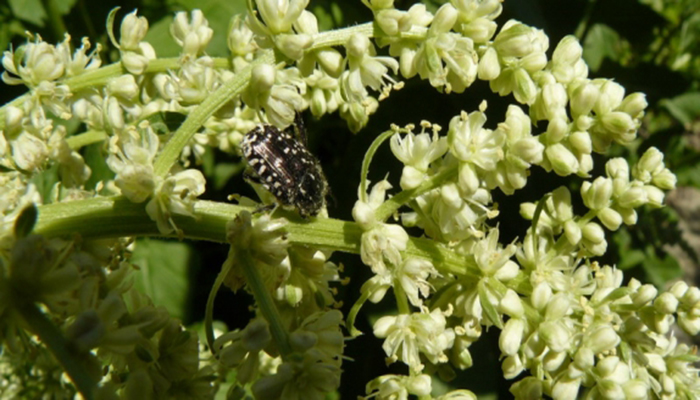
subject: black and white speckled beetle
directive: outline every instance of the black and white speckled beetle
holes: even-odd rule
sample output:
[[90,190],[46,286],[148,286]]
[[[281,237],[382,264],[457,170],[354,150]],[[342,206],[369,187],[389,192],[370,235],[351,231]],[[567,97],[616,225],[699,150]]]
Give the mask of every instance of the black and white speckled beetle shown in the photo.
[[241,149],[252,171],[246,173],[248,179],[260,184],[275,196],[280,205],[295,207],[303,218],[317,215],[325,203],[325,199],[328,192],[328,185],[318,160],[309,152],[305,145],[306,135],[301,117],[298,113],[293,125],[282,131],[272,125],[264,125],[258,126],[246,134],[241,143]]

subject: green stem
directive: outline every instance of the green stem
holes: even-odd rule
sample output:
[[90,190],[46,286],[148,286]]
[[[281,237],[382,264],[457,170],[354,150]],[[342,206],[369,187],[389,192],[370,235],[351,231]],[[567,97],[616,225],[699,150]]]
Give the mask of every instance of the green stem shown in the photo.
[[246,278],[247,286],[251,291],[256,301],[258,308],[269,325],[271,334],[283,359],[293,352],[289,343],[287,330],[286,330],[281,317],[267,288],[252,257],[248,248],[243,246],[238,246],[234,245],[235,256],[240,264]]
[[393,289],[396,300],[398,312],[401,314],[410,314],[411,310],[407,300],[407,297],[399,281],[394,281]]
[[62,333],[39,309],[34,303],[24,303],[16,307],[17,312],[26,323],[30,331],[35,334],[44,345],[50,350],[69,376],[77,389],[85,399],[90,400],[94,398],[96,383],[90,376],[85,369],[83,364],[73,351],[70,350],[69,344],[64,337]]
[[369,298],[371,294],[371,290],[361,290],[361,295],[359,299],[354,303],[347,317],[346,321],[346,325],[348,328],[351,337],[356,337],[362,335],[362,332],[355,328],[355,321],[358,314],[362,307],[366,302]]
[[[78,233],[83,239],[112,238],[128,236],[153,236],[179,238],[176,233],[165,235],[159,232],[156,225],[145,212],[145,205],[132,203],[120,196],[115,196],[56,203],[39,206],[39,216],[33,232],[50,237],[70,237]],[[360,254],[360,242],[363,231],[356,223],[334,219],[317,218],[310,221],[301,219],[296,213],[279,210],[275,213],[291,221],[287,227],[291,244],[356,254]],[[196,201],[194,209],[195,218],[174,215],[173,219],[184,234],[183,238],[195,240],[204,240],[222,243],[226,243],[226,224],[242,210],[254,211],[252,208],[225,203],[206,201]],[[461,276],[470,275],[467,263],[463,256],[459,255],[433,240],[425,238],[410,238],[405,253],[406,257],[417,257],[429,260],[443,273],[453,273]]]
[[367,178],[369,171],[369,166],[376,152],[379,147],[384,141],[392,136],[398,131],[390,130],[384,132],[377,137],[372,143],[365,154],[362,165],[361,172],[360,192],[359,195],[362,202],[367,202],[367,190],[368,182]]
[[190,141],[193,136],[209,117],[225,104],[240,95],[250,80],[252,71],[257,66],[263,64],[272,64],[274,61],[274,53],[271,51],[265,51],[262,56],[258,58],[228,81],[221,86],[190,113],[182,124],[166,144],[163,149],[158,155],[154,163],[154,171],[157,176],[164,177],[170,170],[177,161],[183,149]]
[[457,167],[450,167],[435,175],[415,188],[401,191],[378,207],[375,213],[377,220],[384,221],[397,211],[402,205],[406,204],[417,197],[436,188],[453,179],[457,176]]
[[108,138],[108,135],[105,131],[89,130],[82,133],[66,138],[66,142],[67,142],[71,149],[76,150],[88,145],[101,142]]
[[206,339],[209,347],[212,354],[216,355],[216,350],[214,347],[213,316],[213,308],[216,295],[224,280],[230,271],[232,266],[232,257],[236,256],[231,248],[229,254],[210,291],[207,301],[205,311],[205,320],[204,322]]

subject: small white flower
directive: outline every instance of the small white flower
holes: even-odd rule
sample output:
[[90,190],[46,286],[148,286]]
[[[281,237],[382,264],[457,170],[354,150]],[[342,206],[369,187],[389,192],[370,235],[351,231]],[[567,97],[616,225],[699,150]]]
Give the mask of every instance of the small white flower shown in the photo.
[[213,30],[208,26],[208,22],[201,11],[196,9],[191,12],[190,21],[187,21],[187,12],[180,12],[176,13],[175,17],[170,27],[170,32],[176,43],[183,48],[183,54],[188,56],[195,57],[204,52],[213,35]]
[[198,196],[205,192],[205,178],[199,170],[189,169],[177,173],[166,178],[164,182],[155,190],[150,200],[146,206],[146,211],[151,219],[156,221],[160,232],[166,235],[176,229],[172,219],[173,214],[195,217],[194,212],[194,203]]
[[383,348],[388,357],[393,360],[399,360],[405,363],[414,371],[421,371],[424,367],[420,360],[420,352],[433,364],[448,362],[445,351],[452,346],[455,336],[454,331],[450,328],[446,328],[446,322],[445,313],[438,308],[429,313],[425,312],[409,314],[403,314],[396,316],[385,316],[376,321],[374,325],[374,335],[380,338],[385,338]]

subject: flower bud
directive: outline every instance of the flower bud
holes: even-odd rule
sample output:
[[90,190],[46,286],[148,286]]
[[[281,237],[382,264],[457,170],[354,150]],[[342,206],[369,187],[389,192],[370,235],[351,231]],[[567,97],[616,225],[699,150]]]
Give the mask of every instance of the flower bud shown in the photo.
[[634,133],[636,126],[632,118],[626,113],[614,111],[606,114],[601,117],[600,122],[602,128],[614,136],[616,140],[630,133]]
[[513,318],[521,318],[524,314],[524,308],[521,299],[516,292],[511,289],[508,289],[505,296],[501,300],[499,304],[499,308],[503,313],[508,315]]
[[499,60],[497,51],[492,47],[488,47],[484,54],[479,61],[478,68],[478,75],[479,79],[483,80],[488,81],[495,79],[499,76],[501,72],[501,68]]
[[688,284],[682,281],[677,281],[668,291],[668,292],[678,299],[682,298],[689,288]]
[[595,355],[596,353],[589,348],[584,346],[581,346],[574,356],[574,364],[579,370],[584,371],[589,370],[595,363]]
[[312,36],[305,34],[279,34],[274,37],[276,47],[286,56],[293,60],[300,60],[304,55],[305,50],[312,46],[313,42]]
[[508,356],[502,361],[502,366],[503,376],[507,379],[512,379],[516,377],[521,374],[524,369],[524,366],[520,358],[517,354],[515,355]]
[[534,288],[530,299],[532,304],[538,311],[542,311],[546,307],[550,300],[552,296],[552,290],[548,284],[541,282]]
[[598,244],[605,241],[605,234],[602,228],[599,224],[593,223],[588,223],[582,228],[582,232],[584,239],[594,244]]
[[610,230],[614,231],[618,229],[622,223],[622,218],[620,214],[616,211],[608,207],[606,207],[599,211],[597,214],[598,219],[602,222],[604,226]]
[[677,178],[669,169],[664,169],[659,173],[655,175],[652,179],[652,183],[661,189],[667,190],[671,190],[675,188],[677,182]]
[[519,103],[531,105],[535,101],[537,93],[537,87],[526,70],[522,68],[517,68],[513,74],[514,84],[513,92],[514,96]]
[[653,306],[656,311],[663,314],[670,314],[675,313],[678,307],[679,302],[677,298],[670,293],[667,292],[660,294],[654,302]]
[[110,79],[107,84],[107,88],[110,93],[124,98],[125,99],[134,99],[139,93],[139,87],[135,80],[134,76],[130,74],[126,74],[120,76],[116,78]]
[[569,137],[569,141],[573,148],[580,153],[587,154],[592,154],[592,144],[590,134],[587,132],[578,131],[572,133]]
[[564,232],[569,243],[573,245],[577,245],[580,241],[582,236],[582,231],[578,224],[572,220],[569,220],[564,223]]
[[556,381],[551,391],[551,395],[553,399],[577,399],[581,382],[580,378],[571,379],[563,378]]
[[518,318],[511,318],[506,323],[499,337],[499,347],[503,354],[510,356],[516,355],[521,345],[525,328],[525,321]]
[[624,397],[627,400],[644,400],[648,398],[649,389],[650,389],[647,383],[640,379],[635,379],[627,382],[623,383],[623,387]]
[[409,165],[404,167],[401,176],[400,185],[403,190],[407,190],[415,188],[425,181],[426,176],[424,172],[420,171],[412,166]]
[[608,379],[600,380],[596,386],[602,398],[607,399],[625,399],[624,392],[620,384]]
[[325,72],[332,77],[336,78],[339,77],[343,70],[343,56],[336,50],[332,48],[325,49],[321,49],[316,52],[316,57],[320,66],[323,70]]
[[557,143],[564,139],[569,132],[569,127],[567,122],[565,118],[558,116],[550,120],[545,133],[548,144],[552,144]]
[[607,207],[610,203],[612,195],[613,184],[612,180],[608,178],[598,177],[592,183],[586,182],[582,183],[581,193],[585,206],[592,210],[600,210]]
[[633,303],[636,307],[640,308],[646,305],[654,299],[658,293],[658,291],[653,285],[649,284],[645,284],[638,289],[637,293],[632,296]]
[[648,105],[644,93],[636,92],[626,96],[618,108],[618,110],[626,113],[634,118],[639,118],[641,114]]
[[[538,399],[543,398],[543,388],[542,381],[535,377],[529,376],[515,383],[511,386],[510,391],[516,398],[521,399]],[[574,392],[574,396],[577,394]],[[568,397],[570,398],[574,398],[576,397]]]
[[581,60],[583,50],[577,38],[572,35],[567,35],[559,42],[552,55],[552,62],[555,64],[559,64],[574,65],[580,58]]
[[679,316],[678,321],[678,325],[687,333],[692,336],[694,336],[700,333],[700,317],[691,318],[683,316]]
[[436,12],[428,32],[428,36],[436,36],[439,34],[449,32],[457,21],[458,13],[456,9],[449,3],[445,3]]
[[144,73],[149,64],[149,59],[142,55],[131,51],[127,51],[122,53],[121,62],[125,69],[132,74],[136,75],[140,75]]
[[588,346],[594,354],[598,354],[613,349],[620,343],[621,339],[610,325],[603,325],[588,336],[586,342]]
[[139,44],[147,34],[149,26],[148,25],[148,20],[144,17],[137,17],[137,11],[136,10],[125,16],[120,27],[120,39],[119,43],[121,51],[139,51]]
[[663,201],[665,196],[663,191],[653,186],[647,185],[643,188],[646,194],[647,198],[649,204],[655,207],[660,207],[663,205]]
[[276,71],[275,67],[271,65],[267,64],[261,64],[254,67],[252,71],[251,78],[249,85],[250,90],[254,91],[258,93],[264,93],[269,91],[272,87],[275,81]]
[[370,45],[369,39],[364,35],[358,34],[354,34],[349,37],[347,42],[345,46],[346,48],[348,57],[356,58],[360,58],[367,54],[368,54]]
[[592,84],[588,83],[587,84],[583,84],[577,87],[572,94],[570,102],[570,106],[572,115],[575,118],[582,115],[586,115],[590,114],[598,98],[599,92],[598,87]]
[[465,193],[470,194],[475,193],[479,186],[480,182],[478,176],[471,165],[467,163],[463,163],[459,168],[459,172],[458,179],[459,186]]
[[573,174],[578,170],[579,164],[575,156],[566,147],[558,143],[548,147],[545,151],[545,153],[550,162],[555,173],[561,176],[567,176]]
[[430,394],[432,389],[430,376],[425,374],[415,376],[411,376],[408,378],[406,387],[411,394],[418,396],[426,396]]
[[529,36],[531,32],[532,28],[518,22],[504,25],[504,29],[497,35],[494,41],[494,46],[501,57],[523,57],[533,52],[533,45]]
[[697,306],[700,301],[700,288],[694,286],[689,288],[684,294],[681,300],[683,303],[689,305],[693,307]]

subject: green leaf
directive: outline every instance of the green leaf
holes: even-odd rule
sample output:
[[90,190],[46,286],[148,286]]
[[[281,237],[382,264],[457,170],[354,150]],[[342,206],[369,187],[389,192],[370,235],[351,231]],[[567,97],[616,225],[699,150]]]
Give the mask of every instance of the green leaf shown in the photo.
[[19,19],[30,23],[39,27],[44,27],[44,22],[47,18],[47,14],[40,0],[9,0],[10,7],[14,16]]
[[683,124],[690,124],[697,119],[700,118],[700,92],[687,92],[670,99],[665,99],[660,101],[660,105],[668,110],[671,115]]
[[150,43],[156,50],[159,57],[177,57],[181,51],[181,47],[175,42],[170,33],[170,26],[173,20],[173,16],[168,16],[161,19],[154,23],[149,23],[149,30],[144,40]]
[[151,239],[141,239],[136,242],[136,247],[131,261],[140,268],[140,273],[136,274],[135,287],[143,293],[149,296],[155,305],[164,306],[173,317],[181,319],[185,317],[187,309],[187,300],[189,295],[188,276],[188,266],[191,260],[191,249],[186,243]]
[[497,304],[493,304],[489,301],[492,297],[486,292],[490,290],[485,280],[481,280],[478,285],[477,289],[480,302],[483,309],[485,313],[494,325],[500,329],[503,329],[503,322],[496,308]]
[[115,174],[109,168],[106,163],[106,155],[104,152],[103,143],[96,143],[85,147],[83,156],[86,163],[91,169],[91,176],[85,184],[85,188],[90,189],[95,188],[97,183],[101,181],[107,181],[113,179]]
[[76,3],[78,1],[74,0],[51,0],[49,1],[54,1],[56,5],[56,9],[62,14],[60,15],[67,15]]
[[15,222],[14,228],[15,236],[18,238],[23,238],[30,234],[33,229],[37,219],[38,214],[38,210],[35,204],[33,203],[23,209],[18,217]]
[[246,164],[243,162],[236,163],[219,163],[214,166],[213,175],[214,190],[221,190],[233,176],[235,176],[241,172],[245,168]]
[[617,32],[608,26],[603,24],[594,24],[591,28],[585,38],[583,46],[584,51],[583,56],[591,71],[597,71],[600,67],[604,59],[608,58],[614,61],[619,62],[627,53],[626,48],[630,47],[626,40],[621,38]]
[[659,258],[656,254],[655,248],[651,245],[646,246],[646,257],[641,266],[647,275],[651,283],[658,287],[661,287],[671,280],[679,277],[683,273],[680,266],[676,259],[671,256],[667,255],[663,258]]

